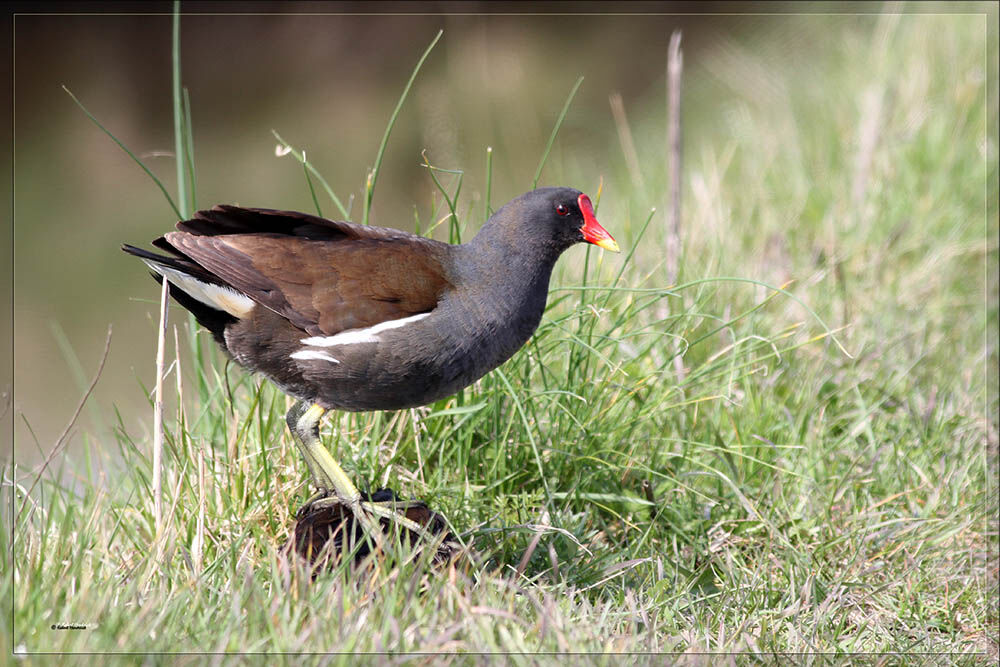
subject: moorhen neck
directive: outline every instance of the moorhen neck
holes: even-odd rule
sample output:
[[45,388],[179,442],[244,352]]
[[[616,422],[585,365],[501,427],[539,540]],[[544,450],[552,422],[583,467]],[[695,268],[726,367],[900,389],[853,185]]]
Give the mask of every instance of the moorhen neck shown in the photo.
[[556,260],[568,247],[583,241],[617,252],[618,244],[598,223],[589,197],[571,188],[542,188],[521,195],[499,209],[468,244],[452,245],[393,229],[329,220],[302,213],[221,205],[196,214],[153,242],[165,255],[123,244],[123,250],[144,260],[158,280],[167,279],[171,296],[194,315],[236,363],[263,375],[298,400],[285,417],[319,490],[305,508],[334,493],[377,541],[381,532],[368,513],[405,522],[390,510],[362,501],[361,494],[318,439],[318,422],[328,409],[355,411],[394,410],[427,404],[457,392],[509,359],[535,332],[545,307],[550,276]]

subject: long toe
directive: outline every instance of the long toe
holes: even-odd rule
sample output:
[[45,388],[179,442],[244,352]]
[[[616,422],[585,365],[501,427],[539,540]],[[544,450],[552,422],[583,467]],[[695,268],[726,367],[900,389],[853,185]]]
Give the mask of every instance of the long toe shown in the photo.
[[315,508],[316,504],[331,497],[335,498],[337,496],[327,489],[320,489],[311,496],[310,496],[296,512],[296,519],[301,520]]

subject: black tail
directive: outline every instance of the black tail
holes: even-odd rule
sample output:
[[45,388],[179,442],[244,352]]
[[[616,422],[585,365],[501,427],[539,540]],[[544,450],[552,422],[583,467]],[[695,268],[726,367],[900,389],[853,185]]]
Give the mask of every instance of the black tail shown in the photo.
[[174,269],[207,283],[225,285],[219,279],[188,257],[169,245],[164,238],[161,237],[153,241],[153,245],[172,253],[174,256],[162,255],[127,244],[122,244],[122,250],[129,254],[159,265]]
[[[192,297],[175,285],[168,282],[168,290],[171,297],[179,304],[192,313],[199,324],[209,330],[216,341],[226,350],[226,342],[224,336],[225,326],[238,321],[235,317],[224,311],[213,308]],[[202,281],[222,285],[220,281],[191,260],[183,256],[173,257],[158,254],[123,243],[122,250],[155,265],[161,265],[187,274]],[[151,270],[151,276],[162,285],[163,276]],[[163,239],[157,239],[153,244],[162,247],[158,242]],[[166,249],[173,249],[167,245]]]

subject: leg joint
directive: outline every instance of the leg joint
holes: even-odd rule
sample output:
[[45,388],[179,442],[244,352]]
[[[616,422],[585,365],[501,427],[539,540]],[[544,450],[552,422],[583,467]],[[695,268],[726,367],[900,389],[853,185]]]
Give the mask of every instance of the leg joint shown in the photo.
[[297,427],[299,420],[303,413],[310,405],[304,401],[297,401],[288,411],[285,417],[286,423],[289,429],[294,432],[297,432]]
[[319,421],[327,410],[316,404],[311,405],[304,401],[298,401],[286,414],[285,418],[289,429],[294,433],[305,440],[318,436],[318,429]]

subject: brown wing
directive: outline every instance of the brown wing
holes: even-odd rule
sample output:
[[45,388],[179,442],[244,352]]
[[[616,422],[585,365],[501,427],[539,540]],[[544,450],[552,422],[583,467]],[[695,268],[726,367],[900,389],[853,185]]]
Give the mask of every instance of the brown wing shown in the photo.
[[[448,283],[442,262],[450,246],[395,230],[330,221],[299,213],[218,207],[191,220],[177,224],[181,231],[165,234],[165,241],[220,280],[281,315],[311,335],[331,335],[344,330],[364,327],[432,310]],[[223,213],[214,220],[208,219],[214,213]]]

